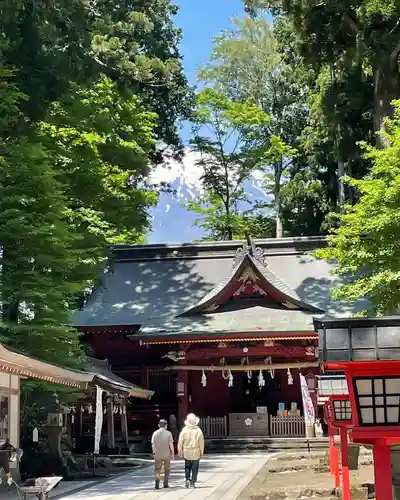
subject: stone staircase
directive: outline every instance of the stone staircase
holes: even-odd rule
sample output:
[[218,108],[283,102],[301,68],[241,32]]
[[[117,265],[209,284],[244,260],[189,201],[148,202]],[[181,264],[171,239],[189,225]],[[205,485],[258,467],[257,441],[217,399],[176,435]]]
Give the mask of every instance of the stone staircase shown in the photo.
[[258,437],[248,438],[232,437],[230,438],[206,439],[205,449],[207,453],[256,453],[262,451],[299,451],[310,452],[316,450],[324,450],[328,448],[328,438],[276,438]]

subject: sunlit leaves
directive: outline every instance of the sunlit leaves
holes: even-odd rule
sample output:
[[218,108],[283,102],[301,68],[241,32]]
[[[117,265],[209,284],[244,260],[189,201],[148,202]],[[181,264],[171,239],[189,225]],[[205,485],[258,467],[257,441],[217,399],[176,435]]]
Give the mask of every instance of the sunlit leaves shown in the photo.
[[360,194],[359,201],[353,206],[347,207],[347,212],[339,216],[340,226],[329,239],[330,246],[318,252],[318,256],[338,263],[337,273],[350,277],[350,282],[335,290],[335,297],[353,300],[366,297],[371,300],[373,311],[378,314],[389,314],[397,311],[400,303],[400,139],[400,101],[395,101],[396,109],[394,120],[388,121],[388,133],[389,147],[383,150],[372,147],[366,147],[366,154],[373,163],[371,173],[363,179],[348,178],[347,182],[354,186]]

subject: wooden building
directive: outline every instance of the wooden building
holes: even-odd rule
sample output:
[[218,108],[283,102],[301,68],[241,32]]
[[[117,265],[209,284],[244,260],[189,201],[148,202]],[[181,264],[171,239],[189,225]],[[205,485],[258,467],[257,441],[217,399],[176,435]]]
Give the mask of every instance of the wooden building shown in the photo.
[[93,375],[88,373],[74,371],[47,363],[9,350],[0,344],[0,443],[4,443],[7,438],[13,446],[19,446],[20,438],[20,379],[31,378],[46,381],[74,388],[86,389],[93,380]]
[[[131,402],[128,408],[128,424],[130,435],[149,434],[155,427],[157,418],[175,415],[181,425],[187,412],[194,412],[202,418],[203,427],[209,437],[264,435],[298,435],[304,432],[299,372],[306,375],[312,395],[315,399],[315,374],[319,372],[317,359],[318,337],[313,328],[313,317],[321,315],[349,315],[349,306],[331,301],[330,290],[334,284],[329,265],[312,257],[309,252],[326,244],[324,237],[249,241],[206,242],[198,244],[172,245],[114,246],[110,248],[110,267],[104,271],[101,286],[95,289],[85,307],[75,315],[74,322],[82,331],[99,359],[108,359],[113,369],[124,378],[155,392],[150,402]],[[281,424],[284,418],[290,425]]]
[[[114,430],[117,416],[119,427],[122,431],[122,445],[128,448],[128,439],[127,422],[125,408],[126,398],[150,399],[154,393],[148,390],[143,389],[115,375],[106,363],[93,360],[86,370],[72,370],[45,362],[13,351],[0,344],[0,444],[4,443],[7,438],[13,446],[20,446],[20,379],[37,379],[81,390],[88,394],[87,402],[94,406],[93,394],[97,386],[103,389],[105,414],[104,425],[107,438],[106,447],[115,448]],[[84,412],[80,412],[77,416],[77,424],[81,426]],[[117,404],[123,410],[117,415],[113,410]],[[94,422],[94,411],[89,419]],[[88,451],[93,451],[93,437],[91,447]]]

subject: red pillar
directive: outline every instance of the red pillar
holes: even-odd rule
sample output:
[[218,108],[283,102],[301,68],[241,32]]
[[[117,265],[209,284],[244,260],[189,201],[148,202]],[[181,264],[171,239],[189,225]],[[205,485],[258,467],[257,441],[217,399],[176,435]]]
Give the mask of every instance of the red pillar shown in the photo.
[[375,492],[376,500],[392,500],[393,496],[392,479],[391,459],[390,448],[387,444],[377,444],[373,446],[374,468]]
[[350,483],[349,460],[348,441],[347,432],[347,428],[340,428],[341,451],[342,453],[342,496],[343,500],[351,500],[350,487]]
[[329,447],[330,469],[331,474],[334,476],[335,485],[335,489],[340,489],[340,482],[339,459],[339,452],[337,448],[334,443],[334,437],[335,431],[333,427],[328,423],[329,439]]
[[[184,393],[181,395],[178,394],[178,426],[183,427],[188,411],[188,372],[187,370],[181,371],[177,383],[184,383]],[[189,346],[181,344],[180,347],[181,351],[187,353]],[[183,365],[187,364],[186,355],[185,358],[178,361],[179,364]]]
[[339,455],[339,451],[337,446],[334,446],[334,469],[335,485],[335,489],[339,489],[340,487],[340,480]]

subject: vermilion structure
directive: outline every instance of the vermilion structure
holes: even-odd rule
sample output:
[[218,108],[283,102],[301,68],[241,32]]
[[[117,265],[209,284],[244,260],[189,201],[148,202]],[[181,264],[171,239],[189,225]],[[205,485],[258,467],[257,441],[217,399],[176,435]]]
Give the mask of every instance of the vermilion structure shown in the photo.
[[[325,371],[341,371],[345,373],[349,392],[349,400],[352,412],[352,417],[348,424],[342,422],[343,428],[351,428],[351,438],[353,442],[373,446],[376,499],[381,500],[392,500],[392,474],[390,446],[400,442],[400,316],[376,318],[322,319],[313,320],[320,337],[320,355]],[[338,425],[338,419],[332,425]],[[344,398],[335,397],[337,401]]]

